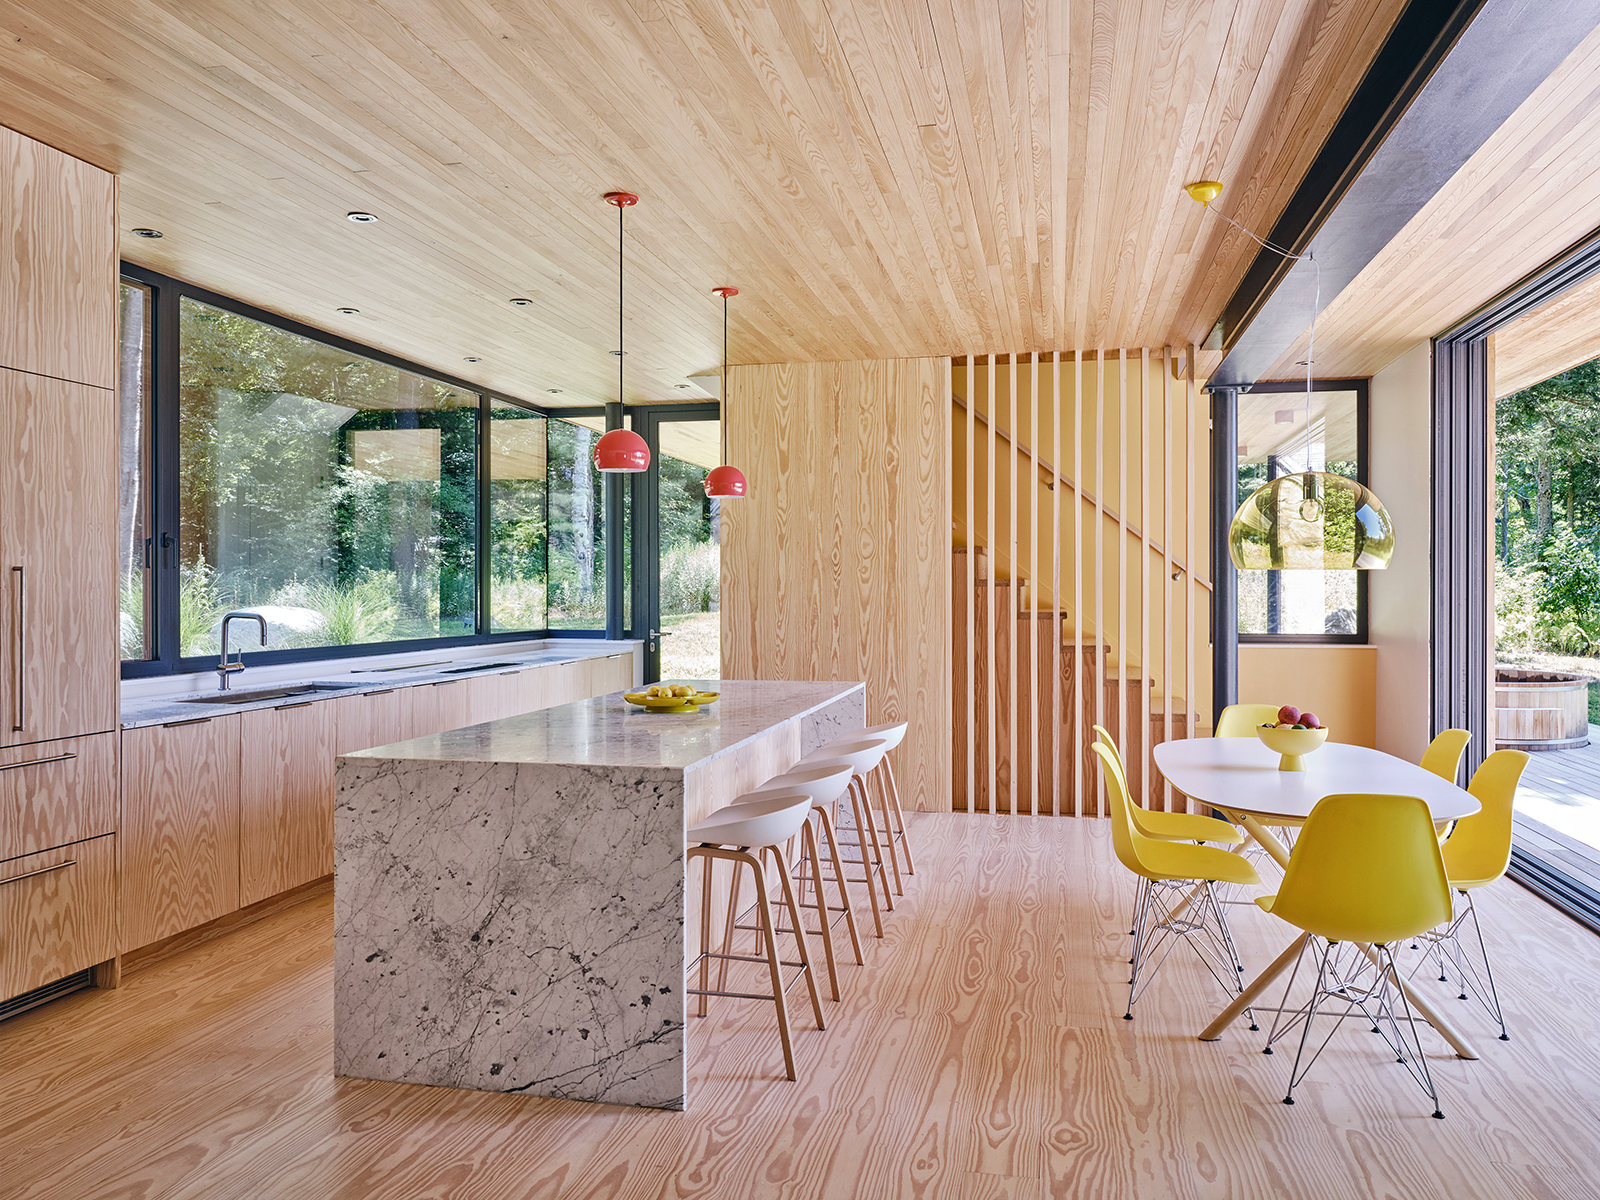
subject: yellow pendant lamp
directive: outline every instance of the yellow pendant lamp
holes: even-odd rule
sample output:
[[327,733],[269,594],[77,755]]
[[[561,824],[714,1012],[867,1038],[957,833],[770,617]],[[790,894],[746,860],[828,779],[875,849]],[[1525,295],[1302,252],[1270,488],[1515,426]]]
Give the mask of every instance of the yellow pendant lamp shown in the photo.
[[[1320,267],[1310,253],[1296,255],[1266,241],[1219,212],[1218,216],[1268,250],[1292,260],[1310,259],[1317,274],[1307,359],[1306,424],[1306,470],[1273,479],[1254,491],[1237,509],[1229,531],[1229,555],[1238,570],[1372,570],[1386,568],[1394,549],[1395,529],[1378,496],[1357,481],[1331,472],[1312,470],[1311,398],[1315,323],[1320,307]],[[1210,212],[1210,203],[1223,191],[1220,181],[1202,180],[1185,185],[1186,192]]]

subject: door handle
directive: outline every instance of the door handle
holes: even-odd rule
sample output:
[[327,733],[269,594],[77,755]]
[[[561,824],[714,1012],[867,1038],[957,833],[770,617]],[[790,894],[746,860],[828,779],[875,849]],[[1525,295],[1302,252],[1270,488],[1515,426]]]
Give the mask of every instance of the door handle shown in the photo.
[[12,567],[14,648],[13,668],[14,714],[13,732],[21,732],[26,730],[26,605],[26,590],[24,569],[21,565]]

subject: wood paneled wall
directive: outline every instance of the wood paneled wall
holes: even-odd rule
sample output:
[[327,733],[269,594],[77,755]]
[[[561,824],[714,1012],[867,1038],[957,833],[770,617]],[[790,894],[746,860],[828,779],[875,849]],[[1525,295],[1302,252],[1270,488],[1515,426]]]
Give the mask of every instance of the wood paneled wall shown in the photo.
[[953,367],[952,529],[958,549],[952,581],[953,641],[954,802],[956,809],[1074,814],[1102,812],[1098,767],[1088,751],[1097,723],[1115,735],[1129,768],[1130,786],[1154,807],[1183,807],[1154,771],[1149,752],[1159,741],[1191,735],[1209,721],[1209,582],[1206,578],[1207,412],[1194,381],[1192,347],[1187,350],[1117,350],[1088,355],[991,356],[957,360]]
[[722,670],[725,678],[865,681],[868,725],[906,719],[911,729],[893,759],[904,805],[942,812],[951,808],[950,449],[949,358],[738,366],[729,371],[729,456],[749,479],[748,496],[722,509]]

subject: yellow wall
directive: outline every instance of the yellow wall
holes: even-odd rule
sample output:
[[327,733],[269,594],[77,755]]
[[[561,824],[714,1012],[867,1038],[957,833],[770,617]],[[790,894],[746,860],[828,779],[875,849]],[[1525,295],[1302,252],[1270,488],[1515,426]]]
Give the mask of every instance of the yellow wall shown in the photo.
[[1253,644],[1239,647],[1239,702],[1289,704],[1314,713],[1329,730],[1329,740],[1371,747],[1377,747],[1377,687],[1378,649],[1372,646],[1316,645],[1268,646]]

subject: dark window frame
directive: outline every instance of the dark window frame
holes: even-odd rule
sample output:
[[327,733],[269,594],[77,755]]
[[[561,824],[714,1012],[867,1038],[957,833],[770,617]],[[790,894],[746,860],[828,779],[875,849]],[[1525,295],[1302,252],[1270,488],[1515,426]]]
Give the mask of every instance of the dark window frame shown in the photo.
[[[1356,571],[1356,632],[1349,634],[1302,634],[1238,633],[1238,644],[1243,645],[1364,645],[1369,643],[1367,571]],[[1366,379],[1314,379],[1311,391],[1347,391],[1356,393],[1357,439],[1357,482],[1370,487],[1369,403],[1370,381]],[[1305,393],[1305,380],[1290,381],[1260,381],[1239,390],[1241,395]],[[1231,449],[1237,464],[1237,446]],[[1237,488],[1237,470],[1233,487]],[[1233,602],[1237,610],[1237,596]]]
[[[478,453],[476,561],[478,585],[473,634],[287,650],[250,651],[250,662],[260,665],[304,663],[540,639],[564,638],[605,640],[607,630],[538,629],[489,632],[489,471],[490,410],[495,401],[518,407],[552,420],[605,416],[604,404],[552,408],[470,382],[404,358],[135,264],[122,262],[119,276],[150,289],[150,376],[148,508],[150,523],[148,626],[155,640],[148,659],[121,661],[121,678],[134,679],[203,672],[216,664],[213,656],[180,656],[174,649],[179,643],[178,587],[180,507],[179,474],[179,304],[185,297],[347,353],[427,378],[478,397]],[[607,588],[621,586],[607,577]]]

